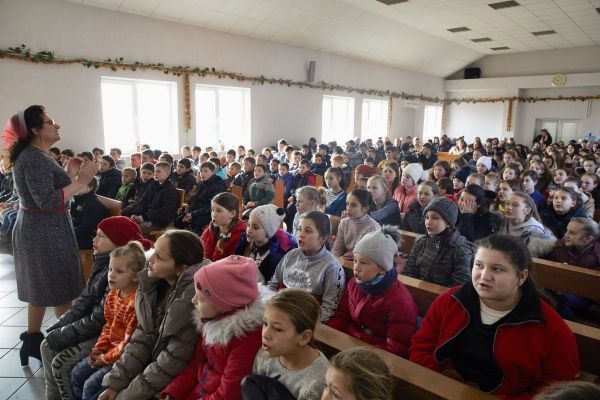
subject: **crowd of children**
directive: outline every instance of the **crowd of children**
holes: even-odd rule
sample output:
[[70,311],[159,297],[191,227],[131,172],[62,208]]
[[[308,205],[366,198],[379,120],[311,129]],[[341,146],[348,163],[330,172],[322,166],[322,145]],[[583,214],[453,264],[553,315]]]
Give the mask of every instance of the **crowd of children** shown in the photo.
[[[180,161],[167,153],[144,150],[131,156],[131,169],[125,165],[117,148],[108,156],[98,149],[88,156],[101,161],[99,177],[77,195],[71,210],[80,248],[94,248],[95,264],[83,294],[49,331],[41,347],[48,399],[73,398],[109,400],[159,396],[166,399],[392,399],[393,382],[388,367],[371,351],[358,349],[342,352],[328,360],[316,346],[314,337],[318,321],[375,346],[504,398],[530,398],[553,381],[572,381],[580,370],[574,336],[561,318],[583,317],[600,322],[599,304],[567,293],[556,293],[559,314],[541,299],[530,277],[532,255],[587,268],[600,269],[599,225],[590,218],[600,206],[600,146],[584,141],[566,146],[536,142],[532,149],[495,139],[471,144],[446,138],[424,143],[408,139],[349,141],[344,149],[335,143],[316,145],[316,140],[295,149],[285,139],[257,154],[243,146],[220,154],[211,148],[182,148]],[[422,321],[412,296],[398,278],[398,273],[451,288],[434,302]],[[420,234],[402,266],[398,265],[401,239],[399,228]],[[109,218],[97,196],[111,197],[122,203],[122,216]],[[152,244],[145,239],[151,230],[175,226],[157,239],[146,266],[144,253]],[[283,208],[273,205],[276,180],[283,180]],[[436,152],[446,149],[460,156],[451,163],[437,159]],[[73,152],[55,150],[57,162],[66,165]],[[347,279],[342,259],[353,260],[352,276]],[[233,185],[242,187],[241,199],[228,190]],[[323,176],[324,188],[315,188],[315,176]],[[5,171],[3,189],[10,186],[10,171]],[[183,206],[178,197],[177,188],[186,192]],[[329,218],[341,218],[334,232]]]

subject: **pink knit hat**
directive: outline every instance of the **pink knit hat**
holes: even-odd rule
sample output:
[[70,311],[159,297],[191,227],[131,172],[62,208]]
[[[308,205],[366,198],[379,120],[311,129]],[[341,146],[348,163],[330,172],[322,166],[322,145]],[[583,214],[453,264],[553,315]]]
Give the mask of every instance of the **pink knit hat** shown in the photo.
[[226,258],[219,260],[201,268],[195,273],[194,278],[196,287],[205,299],[221,311],[227,312],[247,306],[256,300],[259,295],[256,263],[253,259],[241,256],[233,255]]

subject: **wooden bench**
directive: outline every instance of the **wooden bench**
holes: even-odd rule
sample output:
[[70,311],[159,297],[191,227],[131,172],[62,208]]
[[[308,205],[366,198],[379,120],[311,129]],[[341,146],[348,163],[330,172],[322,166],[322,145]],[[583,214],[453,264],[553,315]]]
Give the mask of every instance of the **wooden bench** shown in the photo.
[[452,161],[456,159],[461,157],[461,155],[455,154],[451,154],[447,152],[437,152],[436,155],[438,160],[441,161],[447,161],[448,163],[452,163]]
[[283,180],[279,179],[274,182],[274,184],[275,196],[272,205],[273,203],[276,207],[283,208],[284,206],[284,185]]
[[99,195],[97,195],[98,200],[106,207],[108,211],[110,216],[117,216],[121,215],[122,204],[121,201],[115,200],[111,198]]
[[[579,296],[597,301],[600,301],[600,271],[555,262],[538,258],[533,258],[533,265],[531,273],[535,282],[538,287],[564,292],[571,293]],[[416,239],[423,235],[407,231],[400,231],[404,242],[401,249],[403,253],[410,253]]]
[[324,177],[321,175],[315,175],[315,188],[324,187]]
[[83,274],[83,279],[84,287],[87,282],[92,270],[94,261],[93,258],[93,250],[79,250],[79,256]]
[[412,362],[388,352],[377,348],[344,333],[319,323],[315,333],[315,338],[319,347],[328,357],[340,351],[358,347],[366,347],[381,357],[388,366],[392,375],[396,381],[394,398],[411,399],[421,399],[490,400],[498,398],[488,394]]

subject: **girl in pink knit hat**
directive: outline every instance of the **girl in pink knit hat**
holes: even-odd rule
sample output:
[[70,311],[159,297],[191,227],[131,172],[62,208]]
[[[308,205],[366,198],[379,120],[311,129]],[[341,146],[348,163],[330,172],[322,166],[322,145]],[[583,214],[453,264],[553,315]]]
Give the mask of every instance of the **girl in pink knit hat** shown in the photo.
[[201,336],[197,343],[195,353],[188,365],[161,393],[161,397],[166,399],[183,400],[210,399],[219,398],[231,400],[242,400],[240,385],[243,377],[251,373],[255,356],[261,346],[261,333],[266,301],[272,293],[263,285],[257,283],[257,266],[253,259],[241,256],[234,255],[222,259],[199,269],[194,276],[196,294],[192,300],[196,310],[197,326]]

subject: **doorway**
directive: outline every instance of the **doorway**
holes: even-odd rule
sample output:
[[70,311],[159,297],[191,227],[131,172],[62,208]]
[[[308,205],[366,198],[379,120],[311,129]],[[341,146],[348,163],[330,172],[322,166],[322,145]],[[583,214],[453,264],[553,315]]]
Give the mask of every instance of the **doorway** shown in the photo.
[[567,144],[571,140],[577,140],[580,136],[580,128],[581,120],[573,119],[536,119],[536,124],[534,137],[539,133],[541,129],[545,129],[549,132],[553,139],[553,144],[562,141]]

